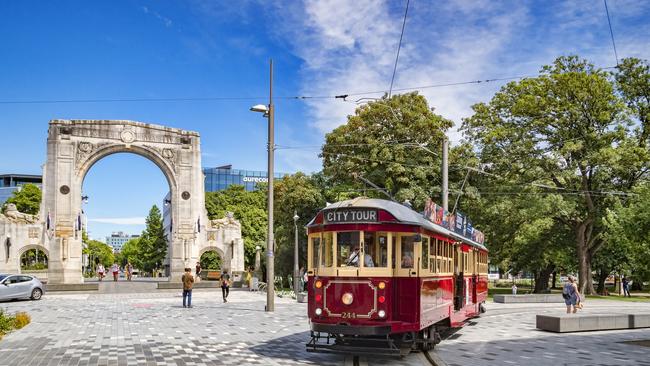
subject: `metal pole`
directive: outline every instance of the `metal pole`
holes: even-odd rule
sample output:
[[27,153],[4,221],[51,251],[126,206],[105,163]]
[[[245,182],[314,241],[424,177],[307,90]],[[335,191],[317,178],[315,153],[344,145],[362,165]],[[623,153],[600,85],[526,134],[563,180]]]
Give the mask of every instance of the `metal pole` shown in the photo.
[[443,140],[442,147],[442,204],[444,211],[448,211],[448,151],[448,146],[449,142],[446,135]]
[[268,222],[267,245],[267,299],[266,312],[274,312],[274,234],[273,211],[273,197],[274,193],[273,189],[274,167],[274,116],[273,93],[273,62],[271,58],[270,63],[270,81],[269,100],[268,123],[268,211]]
[[299,256],[298,239],[297,218],[298,220],[297,212],[295,212],[294,215],[295,240],[294,247],[294,292],[297,298],[300,289],[299,280],[300,275],[299,272]]

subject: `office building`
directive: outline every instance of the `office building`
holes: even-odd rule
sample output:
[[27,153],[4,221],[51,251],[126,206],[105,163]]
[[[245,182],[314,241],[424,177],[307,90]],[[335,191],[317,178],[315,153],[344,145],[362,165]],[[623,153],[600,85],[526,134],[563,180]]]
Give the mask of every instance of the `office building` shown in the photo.
[[25,184],[34,184],[41,188],[42,184],[42,176],[38,175],[10,174],[0,175],[0,205],[4,204],[7,199],[13,196],[14,191],[20,191],[21,187]]
[[[205,177],[205,192],[212,192],[224,190],[230,186],[235,184],[244,186],[245,190],[252,191],[256,189],[257,183],[264,183],[268,182],[267,172],[263,171],[256,171],[236,169],[232,169],[232,165],[227,165],[214,168],[204,168],[203,170]],[[283,173],[275,173],[275,178],[278,179],[286,175]]]
[[121,250],[124,244],[130,240],[134,239],[139,237],[141,235],[129,235],[125,233],[120,231],[121,232],[113,232],[110,236],[106,237],[106,244],[112,247],[115,253],[119,253]]

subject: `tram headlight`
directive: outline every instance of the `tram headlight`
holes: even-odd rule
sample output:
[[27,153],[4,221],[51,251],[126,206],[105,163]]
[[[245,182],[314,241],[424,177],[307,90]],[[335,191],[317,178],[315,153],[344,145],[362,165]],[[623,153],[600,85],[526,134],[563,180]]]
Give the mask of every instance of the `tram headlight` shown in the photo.
[[378,316],[381,318],[385,318],[386,314],[384,310],[381,310],[378,312]]
[[350,293],[346,293],[342,296],[341,300],[343,304],[348,305],[352,304],[353,300],[353,295]]
[[316,308],[315,310],[315,314],[318,316],[322,315],[322,309],[320,308]]

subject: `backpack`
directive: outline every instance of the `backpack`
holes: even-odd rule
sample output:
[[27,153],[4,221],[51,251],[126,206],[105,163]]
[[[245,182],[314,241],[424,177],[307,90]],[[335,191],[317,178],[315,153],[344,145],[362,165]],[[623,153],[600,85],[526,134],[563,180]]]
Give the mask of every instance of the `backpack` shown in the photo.
[[563,289],[562,296],[565,300],[569,300],[571,297],[571,296],[568,292],[567,286],[565,285]]

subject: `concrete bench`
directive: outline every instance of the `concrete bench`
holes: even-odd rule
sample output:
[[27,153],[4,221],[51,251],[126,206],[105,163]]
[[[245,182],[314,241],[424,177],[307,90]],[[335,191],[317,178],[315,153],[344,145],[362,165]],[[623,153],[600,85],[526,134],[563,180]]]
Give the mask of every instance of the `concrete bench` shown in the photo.
[[515,295],[511,295],[495,294],[493,297],[495,303],[564,303],[564,299],[563,299],[561,294],[537,294]]
[[645,314],[567,314],[559,316],[541,315],[536,315],[536,328],[557,333],[607,330],[626,329],[646,328],[650,327],[650,313]]
[[47,292],[60,291],[98,291],[98,283],[93,283],[71,284],[51,284],[49,283],[44,285]]

